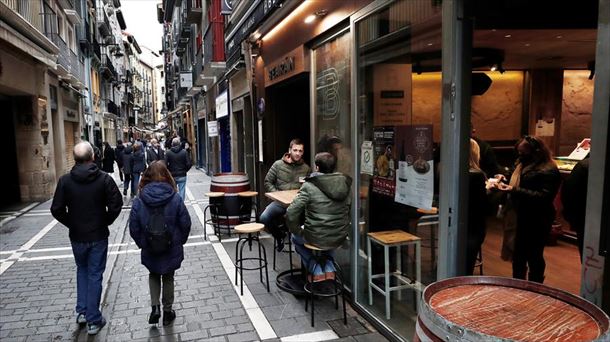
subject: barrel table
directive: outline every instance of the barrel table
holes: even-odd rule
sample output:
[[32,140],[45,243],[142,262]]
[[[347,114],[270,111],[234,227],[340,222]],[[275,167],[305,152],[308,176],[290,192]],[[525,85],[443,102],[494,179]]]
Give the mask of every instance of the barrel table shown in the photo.
[[482,276],[449,278],[433,283],[424,290],[420,305],[414,341],[610,341],[609,327],[610,320],[602,310],[588,301],[564,291],[533,282],[509,278]]
[[[245,198],[238,195],[240,192],[244,192],[250,190],[250,185],[248,176],[244,173],[221,173],[212,175],[210,190],[212,192],[224,192],[224,199],[220,208],[220,215],[223,217],[228,217],[228,225],[231,227],[240,224],[240,216],[244,215],[239,211],[243,208],[251,208],[251,206],[245,205],[244,201],[252,201],[252,198]],[[226,224],[226,222],[221,222],[221,224]]]

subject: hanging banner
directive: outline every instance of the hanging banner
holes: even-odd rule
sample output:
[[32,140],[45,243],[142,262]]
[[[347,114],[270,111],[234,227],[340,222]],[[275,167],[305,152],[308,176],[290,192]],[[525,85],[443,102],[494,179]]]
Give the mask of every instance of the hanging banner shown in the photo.
[[395,197],[396,202],[417,208],[428,209],[432,209],[432,204],[434,192],[434,177],[433,144],[432,125],[412,125],[408,126],[395,126],[396,144],[399,149],[398,172],[397,170]]
[[374,168],[372,184],[372,192],[393,198],[395,194],[395,168],[394,141],[394,127],[375,127],[373,132],[374,136],[373,144],[374,164]]

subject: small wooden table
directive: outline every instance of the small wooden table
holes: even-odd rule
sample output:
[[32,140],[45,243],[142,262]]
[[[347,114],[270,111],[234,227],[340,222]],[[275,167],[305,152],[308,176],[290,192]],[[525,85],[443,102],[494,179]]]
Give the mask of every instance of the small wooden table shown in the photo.
[[295,190],[289,190],[270,192],[265,193],[265,196],[270,199],[274,201],[278,202],[284,206],[287,207],[290,205],[296,196],[299,190],[297,189]]
[[[385,298],[385,304],[386,318],[391,320],[390,296],[391,292],[400,290],[410,288],[417,292],[421,286],[421,249],[420,238],[416,236],[400,230],[394,230],[390,231],[372,232],[367,234],[368,277],[369,305],[373,306],[373,289],[381,293]],[[400,252],[401,246],[407,246],[410,245],[415,245],[416,268],[415,279],[408,279],[402,275],[401,264],[401,256]],[[372,242],[382,246],[384,250],[384,273],[376,274],[372,274]],[[397,247],[396,254],[397,271],[390,272],[390,262],[389,247]],[[374,283],[375,278],[384,278],[383,288]],[[397,281],[397,285],[391,287],[390,277],[394,277]],[[399,301],[401,298],[399,291]]]

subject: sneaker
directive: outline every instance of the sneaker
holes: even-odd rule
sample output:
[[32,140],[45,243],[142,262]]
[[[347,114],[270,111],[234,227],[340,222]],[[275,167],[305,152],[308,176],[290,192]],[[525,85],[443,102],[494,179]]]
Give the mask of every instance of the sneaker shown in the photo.
[[76,323],[80,325],[83,325],[87,323],[86,317],[84,313],[77,313],[76,318]]
[[173,322],[176,318],[176,314],[174,310],[170,310],[172,311],[164,311],[163,314],[163,325],[168,325]]
[[91,323],[88,324],[87,331],[88,335],[95,335],[99,333],[100,329],[104,327],[106,324],[107,323],[104,317],[102,317],[101,321],[95,324]]

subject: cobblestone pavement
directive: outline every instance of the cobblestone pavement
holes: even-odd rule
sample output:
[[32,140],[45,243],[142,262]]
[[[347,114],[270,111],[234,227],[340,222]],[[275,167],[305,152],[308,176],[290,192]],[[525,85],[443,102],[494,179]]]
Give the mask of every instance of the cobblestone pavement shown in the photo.
[[[0,228],[0,341],[53,341],[72,340],[127,341],[131,340],[180,341],[198,340],[203,341],[320,341],[327,340],[350,341],[381,341],[386,340],[348,306],[348,326],[343,326],[341,311],[334,308],[334,300],[316,300],[316,325],[312,328],[302,300],[277,289],[274,282],[276,274],[270,266],[271,291],[267,293],[266,288],[259,283],[258,272],[245,272],[245,296],[240,296],[238,287],[233,286],[234,269],[232,258],[236,239],[224,238],[221,244],[215,236],[203,239],[203,210],[208,201],[203,194],[209,190],[210,178],[198,170],[192,170],[188,177],[187,207],[193,222],[191,234],[185,248],[185,260],[175,276],[175,307],[178,317],[173,324],[165,327],[147,325],[147,317],[150,312],[150,301],[148,293],[148,272],[140,263],[139,251],[132,241],[127,230],[130,202],[126,199],[123,212],[110,228],[108,265],[104,277],[104,291],[102,301],[102,312],[109,322],[96,337],[90,337],[74,321],[74,309],[76,297],[75,267],[66,228],[55,221],[49,213],[50,201],[29,208],[8,218]],[[287,255],[278,255],[278,271],[288,267]],[[267,237],[263,238],[271,262],[273,240]]]

